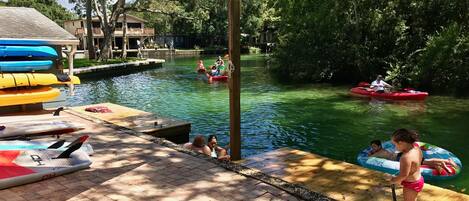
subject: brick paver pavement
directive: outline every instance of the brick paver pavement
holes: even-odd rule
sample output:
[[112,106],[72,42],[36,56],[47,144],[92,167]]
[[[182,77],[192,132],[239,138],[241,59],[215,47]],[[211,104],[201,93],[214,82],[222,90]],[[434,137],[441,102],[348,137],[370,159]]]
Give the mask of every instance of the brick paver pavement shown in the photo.
[[[254,179],[243,176],[220,167],[213,163],[188,155],[121,131],[106,127],[81,118],[68,115],[67,118],[87,124],[87,128],[79,133],[91,134],[90,142],[93,146],[95,153],[92,157],[93,163],[89,169],[31,184],[0,190],[0,201],[49,200],[97,200],[101,201],[112,200],[159,200],[163,201],[178,200],[295,200],[298,199],[277,188]],[[62,137],[68,139],[77,138],[77,134]]]

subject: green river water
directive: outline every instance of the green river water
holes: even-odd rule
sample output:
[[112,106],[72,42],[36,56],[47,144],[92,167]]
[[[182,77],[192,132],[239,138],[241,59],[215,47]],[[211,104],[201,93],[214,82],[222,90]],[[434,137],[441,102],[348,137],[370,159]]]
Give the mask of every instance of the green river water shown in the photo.
[[[298,149],[356,164],[356,155],[374,139],[388,140],[394,129],[403,127],[417,130],[421,136],[421,140],[449,150],[459,157],[464,165],[469,162],[468,145],[464,139],[469,136],[469,100],[438,96],[430,96],[425,102],[397,102],[393,103],[350,97],[347,92],[351,86],[309,85],[287,85],[276,82],[266,71],[266,55],[247,55],[242,57],[241,99],[242,155],[244,157],[283,147]],[[163,68],[124,75],[100,75],[93,78],[82,79],[82,84],[76,86],[76,96],[66,98],[66,105],[70,106],[108,102],[124,105],[164,116],[185,120],[192,122],[191,138],[197,134],[218,134],[219,144],[226,145],[229,139],[229,113],[228,88],[226,83],[207,84],[205,80],[200,80],[194,71],[198,57],[167,58]],[[431,183],[462,192],[469,188],[469,171],[464,167],[462,173],[455,179]],[[214,62],[215,56],[201,56],[206,66]]]

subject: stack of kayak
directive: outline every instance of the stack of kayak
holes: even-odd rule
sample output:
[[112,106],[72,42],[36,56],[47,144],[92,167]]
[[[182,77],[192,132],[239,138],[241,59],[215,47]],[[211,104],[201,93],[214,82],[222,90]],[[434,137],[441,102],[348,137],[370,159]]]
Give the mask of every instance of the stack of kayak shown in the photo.
[[[442,148],[423,142],[416,142],[422,151],[424,160],[440,159],[445,160],[452,160],[456,165],[445,164],[446,168],[438,169],[434,167],[427,165],[423,162],[420,168],[421,173],[425,180],[441,180],[450,179],[455,177],[461,172],[462,166],[461,160],[452,153]],[[360,152],[357,157],[357,161],[361,166],[394,175],[399,173],[400,165],[399,161],[384,159],[385,158],[369,157],[368,154],[372,151],[372,147],[368,147]],[[391,141],[387,141],[382,144],[382,148],[386,150],[391,153],[396,153],[396,149]]]
[[83,129],[82,125],[59,118],[28,121],[22,121],[2,122],[0,126],[0,157],[0,189],[2,189],[47,179],[64,174],[87,168],[92,164],[90,157],[94,152],[90,144],[85,143],[90,136],[85,135],[80,137],[72,142],[66,142],[65,140],[45,141],[30,141],[33,139],[53,135],[57,136],[71,133]]
[[389,100],[424,100],[428,95],[428,93],[426,92],[417,91],[413,89],[409,88],[403,89],[403,91],[395,92],[388,92],[380,93],[368,87],[371,86],[367,83],[362,82],[358,85],[360,86],[355,87],[350,90],[350,94],[355,96],[364,97],[369,97],[378,99]]
[[6,40],[0,42],[0,106],[5,106],[27,104],[46,102],[54,99],[60,95],[60,90],[50,87],[50,85],[65,84],[80,84],[79,78],[75,76],[69,76],[65,74],[53,74],[54,61],[58,60],[59,56],[57,52],[53,47],[36,45],[32,43],[28,45],[27,41],[18,46],[16,41],[10,43]]

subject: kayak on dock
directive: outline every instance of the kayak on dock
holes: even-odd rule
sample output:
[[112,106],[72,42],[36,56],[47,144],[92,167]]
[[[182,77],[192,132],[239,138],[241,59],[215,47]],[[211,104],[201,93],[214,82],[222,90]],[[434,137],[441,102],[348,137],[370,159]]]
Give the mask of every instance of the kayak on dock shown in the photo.
[[0,189],[3,189],[24,184],[35,182],[87,168],[92,164],[91,160],[86,152],[80,150],[80,149],[85,140],[83,140],[78,143],[69,147],[65,151],[54,149],[20,150],[0,150]]
[[366,83],[360,83],[358,87],[355,87],[350,90],[350,94],[355,96],[364,97],[368,97],[387,100],[423,100],[428,96],[428,92],[422,92],[411,89],[406,89],[400,92],[387,92],[381,93],[377,92],[372,89],[368,88],[365,84]]
[[[44,149],[59,150],[64,151],[68,148],[79,142],[85,138],[87,139],[89,136],[86,135],[79,138],[72,142],[66,142],[65,140],[49,141],[32,141],[18,140],[0,141],[0,150],[27,150]],[[85,152],[89,155],[93,155],[94,151],[91,145],[87,143],[84,143],[79,149]]]
[[1,46],[0,44],[0,57],[4,58],[17,57],[50,57],[54,58],[58,57],[57,51],[53,48],[48,46]]
[[0,77],[0,89],[9,88],[13,88],[27,86],[27,87],[32,86],[41,86],[61,84],[80,84],[80,79],[75,76],[70,76],[66,74],[57,75],[50,73],[3,73]]
[[[458,167],[454,167],[450,165],[446,165],[446,168],[438,170],[437,169],[424,164],[420,168],[422,176],[427,180],[441,180],[450,179],[455,177],[461,172],[462,166],[461,160],[452,153],[444,149],[427,143],[421,142],[416,142],[422,151],[424,159],[451,159]],[[400,165],[399,161],[390,160],[382,158],[373,157],[369,157],[368,154],[372,149],[370,146],[359,153],[357,157],[357,161],[361,166],[375,170],[391,174],[398,174]],[[391,141],[387,141],[382,144],[382,148],[392,153],[396,153],[396,149]],[[446,169],[451,171],[444,170]]]
[[9,106],[14,105],[29,104],[45,102],[50,101],[56,98],[60,95],[60,90],[55,88],[40,86],[42,87],[37,87],[25,89],[18,89],[13,88],[0,90],[0,106]]
[[53,62],[50,60],[34,60],[32,61],[0,61],[0,72],[28,72],[41,71],[48,70],[53,67]]

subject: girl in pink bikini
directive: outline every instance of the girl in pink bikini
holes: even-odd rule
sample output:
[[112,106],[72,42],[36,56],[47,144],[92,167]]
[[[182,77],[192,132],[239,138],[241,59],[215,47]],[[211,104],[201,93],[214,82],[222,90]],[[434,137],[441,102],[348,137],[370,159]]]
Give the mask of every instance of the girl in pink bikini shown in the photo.
[[416,201],[418,193],[422,191],[424,184],[424,179],[420,172],[420,166],[423,160],[423,156],[422,152],[419,147],[415,142],[418,141],[418,133],[410,131],[406,129],[399,129],[393,133],[392,138],[393,143],[396,147],[396,149],[403,153],[400,159],[400,170],[399,174],[391,179],[391,183],[396,184],[400,183],[403,187],[403,196],[405,201]]

